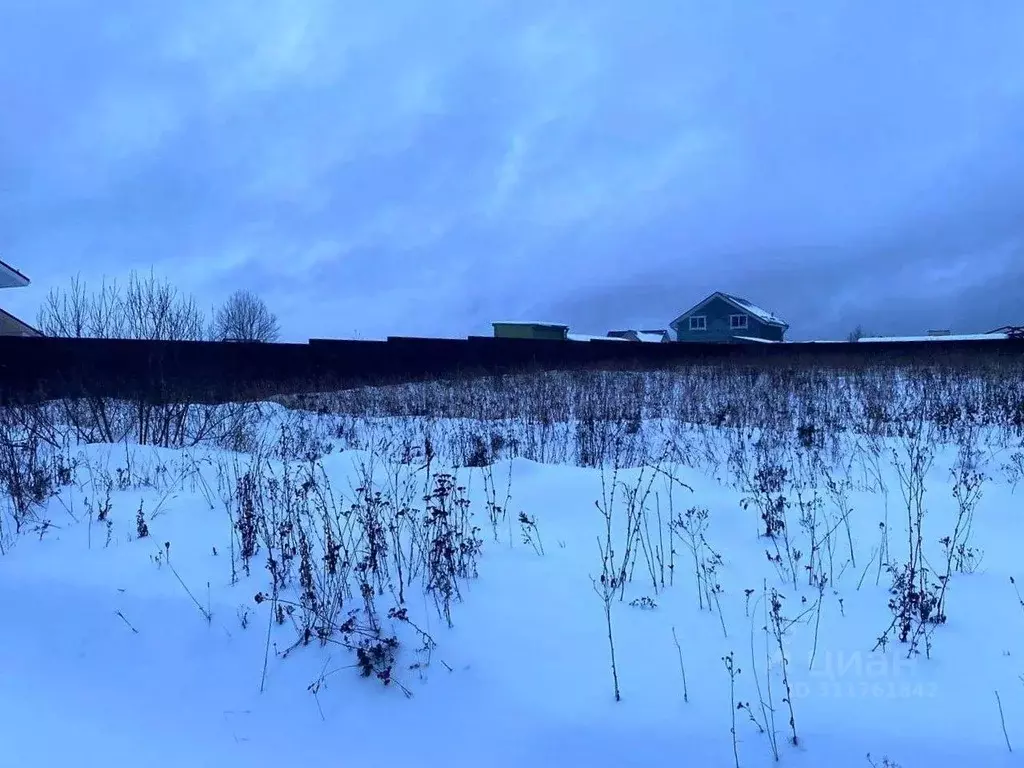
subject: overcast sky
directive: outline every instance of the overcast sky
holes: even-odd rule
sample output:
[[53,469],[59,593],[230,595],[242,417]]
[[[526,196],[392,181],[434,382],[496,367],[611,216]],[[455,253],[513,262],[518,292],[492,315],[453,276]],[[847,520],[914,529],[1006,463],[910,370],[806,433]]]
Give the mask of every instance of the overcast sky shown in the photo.
[[713,290],[735,292],[785,317],[793,339],[842,337],[859,322],[870,332],[900,334],[948,327],[964,332],[1024,321],[1024,2],[683,0],[215,0],[4,0],[0,10],[0,257],[32,277],[32,287],[0,293],[3,306],[31,321],[45,293],[78,272],[89,282],[151,268],[210,306],[240,286],[258,291],[278,314],[285,337],[488,334],[492,319],[557,319],[586,334],[628,327],[661,327]]

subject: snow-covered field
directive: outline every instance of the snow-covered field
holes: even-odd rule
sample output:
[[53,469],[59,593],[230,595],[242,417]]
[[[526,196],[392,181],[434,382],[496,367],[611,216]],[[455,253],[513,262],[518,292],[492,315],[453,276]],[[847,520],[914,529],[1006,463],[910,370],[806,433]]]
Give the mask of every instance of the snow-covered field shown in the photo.
[[[1014,491],[1024,469],[1020,432],[1008,424],[938,423],[907,410],[884,434],[735,423],[717,426],[649,419],[565,428],[561,465],[525,459],[525,446],[467,419],[316,416],[265,406],[256,441],[235,452],[199,439],[186,447],[82,442],[59,430],[30,441],[25,420],[8,420],[0,460],[0,576],[4,614],[0,651],[0,766],[413,766],[766,766],[998,766],[1023,764],[1024,738],[1024,604],[1013,578],[1024,575],[1022,496]],[[463,449],[474,427],[483,438]]]

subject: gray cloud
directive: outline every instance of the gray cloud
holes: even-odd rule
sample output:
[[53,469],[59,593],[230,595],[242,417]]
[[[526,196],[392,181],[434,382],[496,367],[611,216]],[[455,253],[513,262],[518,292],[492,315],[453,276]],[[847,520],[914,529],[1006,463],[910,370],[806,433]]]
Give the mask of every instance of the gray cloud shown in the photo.
[[0,123],[0,254],[34,278],[34,286],[2,297],[7,307],[30,316],[46,290],[78,272],[91,279],[152,267],[210,304],[240,285],[256,289],[277,309],[287,336],[483,333],[495,317],[554,316],[592,333],[630,325],[661,325],[714,289],[741,293],[787,317],[794,338],[843,335],[858,322],[878,332],[909,333],[944,324],[970,331],[1024,319],[1024,153],[1019,146],[1024,120],[1024,6],[1005,0],[978,8],[953,2],[897,5],[829,0],[793,10],[774,3],[653,1],[643,4],[488,0],[363,4],[328,1],[120,3],[116,9],[78,0],[6,4],[0,12],[1,88],[6,116]]

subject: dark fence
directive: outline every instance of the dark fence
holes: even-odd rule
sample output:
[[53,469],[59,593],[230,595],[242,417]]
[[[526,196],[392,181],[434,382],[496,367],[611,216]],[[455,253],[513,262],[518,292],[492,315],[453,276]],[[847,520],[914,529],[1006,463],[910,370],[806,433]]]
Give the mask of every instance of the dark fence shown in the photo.
[[1010,360],[1024,364],[1024,339],[990,340],[933,340],[912,342],[744,344],[678,343],[662,344],[597,340],[586,342],[507,339],[474,336],[464,340],[399,338],[378,341],[312,340],[303,344],[290,344],[0,337],[0,402],[87,396],[139,398],[160,402],[179,400],[218,402],[265,397],[275,394],[326,391],[370,384],[409,382],[425,379],[535,371],[593,368],[640,370],[722,362],[758,367],[857,367],[875,365],[944,363],[972,367]]

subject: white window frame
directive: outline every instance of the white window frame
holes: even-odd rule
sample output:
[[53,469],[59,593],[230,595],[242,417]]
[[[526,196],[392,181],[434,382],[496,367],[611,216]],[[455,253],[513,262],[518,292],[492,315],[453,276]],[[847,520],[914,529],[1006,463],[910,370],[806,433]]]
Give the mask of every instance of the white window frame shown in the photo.
[[689,331],[692,332],[707,331],[707,317],[703,315],[700,316],[693,316],[689,318]]
[[[730,330],[749,330],[749,316],[745,314],[732,314],[730,317]],[[743,322],[736,322],[740,320]]]

